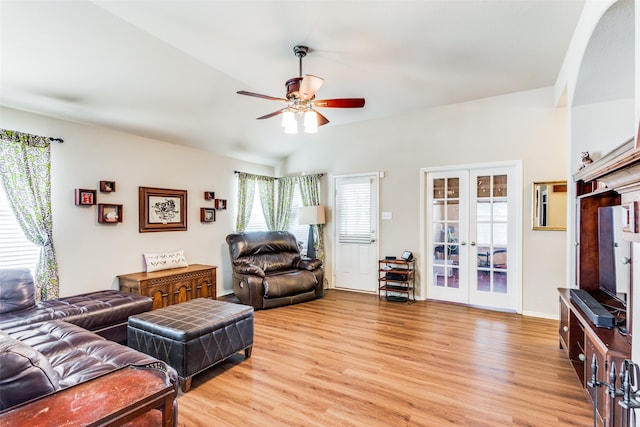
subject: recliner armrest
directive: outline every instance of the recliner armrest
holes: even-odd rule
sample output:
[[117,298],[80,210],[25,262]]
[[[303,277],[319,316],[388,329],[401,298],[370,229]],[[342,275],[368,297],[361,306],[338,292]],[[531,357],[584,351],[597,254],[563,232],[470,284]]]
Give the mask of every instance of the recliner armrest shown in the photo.
[[322,261],[318,259],[302,258],[296,263],[296,268],[301,269],[312,271],[322,266]]
[[234,265],[234,271],[239,274],[245,274],[256,275],[264,278],[265,277],[265,273],[263,269],[254,264],[242,264],[238,265]]

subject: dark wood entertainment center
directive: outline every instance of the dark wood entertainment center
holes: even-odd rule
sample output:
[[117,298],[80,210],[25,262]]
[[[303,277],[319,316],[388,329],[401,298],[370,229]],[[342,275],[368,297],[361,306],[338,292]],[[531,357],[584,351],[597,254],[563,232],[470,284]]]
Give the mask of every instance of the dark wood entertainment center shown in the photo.
[[[619,308],[616,320],[628,330],[626,336],[617,328],[611,329],[596,327],[586,314],[570,299],[570,289],[560,289],[560,326],[559,335],[560,347],[565,350],[585,391],[593,401],[593,389],[586,384],[592,379],[592,361],[595,354],[598,365],[598,381],[608,382],[612,364],[619,370],[621,362],[631,357],[633,330],[632,301],[634,279],[630,277],[625,316],[624,305],[599,289],[598,207],[621,205],[626,211],[626,221],[622,226],[623,239],[633,243],[640,243],[640,224],[639,217],[640,195],[640,150],[635,148],[633,138],[575,174],[577,226],[576,231],[576,280],[579,288],[587,291],[607,308]],[[607,396],[605,387],[595,388],[597,395],[597,426],[620,426],[621,407]],[[633,259],[633,246],[631,252]]]

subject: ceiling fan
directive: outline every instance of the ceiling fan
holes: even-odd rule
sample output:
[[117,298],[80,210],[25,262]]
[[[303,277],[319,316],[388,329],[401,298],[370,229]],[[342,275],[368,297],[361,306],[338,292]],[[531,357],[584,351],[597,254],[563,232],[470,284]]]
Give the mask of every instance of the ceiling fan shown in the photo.
[[345,108],[362,108],[365,103],[365,98],[345,98],[316,100],[315,95],[325,79],[307,74],[302,77],[302,60],[310,50],[307,46],[298,45],[293,48],[295,56],[299,58],[299,77],[295,77],[286,81],[285,85],[287,89],[286,99],[245,91],[238,91],[239,94],[288,103],[288,106],[272,113],[256,118],[259,120],[273,117],[283,114],[282,125],[287,133],[297,133],[297,126],[296,115],[304,116],[304,125],[306,133],[316,133],[318,127],[330,123],[326,117],[314,109],[314,107]]

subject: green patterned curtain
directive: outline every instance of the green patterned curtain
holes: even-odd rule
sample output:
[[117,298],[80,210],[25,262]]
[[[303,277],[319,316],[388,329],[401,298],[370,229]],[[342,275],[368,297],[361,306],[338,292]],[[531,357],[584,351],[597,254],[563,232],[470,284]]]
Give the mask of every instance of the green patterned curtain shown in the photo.
[[256,176],[245,173],[237,173],[238,185],[237,203],[238,209],[236,221],[236,232],[244,232],[250,219],[255,191]]
[[272,231],[276,230],[276,223],[274,205],[274,184],[275,178],[263,176],[256,177],[258,185],[259,195],[264,217],[268,230]]
[[295,177],[284,177],[278,179],[277,203],[275,215],[275,230],[287,230],[288,228],[295,185],[297,180]]
[[[302,201],[304,206],[316,206],[321,204],[320,193],[320,179],[322,175],[305,175],[297,177],[297,178],[301,193]],[[323,223],[318,225],[313,225],[314,233],[314,245],[316,253],[316,257],[324,262],[325,258],[323,231],[324,227]]]
[[34,280],[36,290],[35,295],[37,300],[45,300],[59,297],[59,285],[58,270],[53,241],[52,225],[50,164],[50,142],[49,138],[0,129],[0,177],[12,209],[27,239],[34,244],[41,247],[40,257],[36,267]]

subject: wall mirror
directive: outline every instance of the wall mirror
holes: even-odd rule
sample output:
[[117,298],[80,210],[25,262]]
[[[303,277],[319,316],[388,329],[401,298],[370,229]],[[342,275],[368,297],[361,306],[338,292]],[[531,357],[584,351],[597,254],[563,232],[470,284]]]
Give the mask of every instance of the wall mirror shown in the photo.
[[549,181],[547,182],[534,182],[532,191],[533,195],[532,230],[566,230],[567,200],[567,181]]

